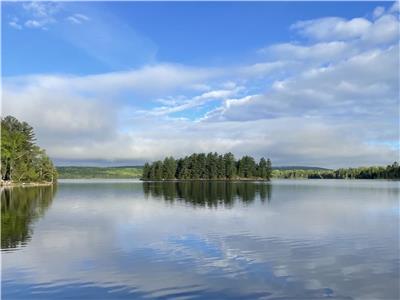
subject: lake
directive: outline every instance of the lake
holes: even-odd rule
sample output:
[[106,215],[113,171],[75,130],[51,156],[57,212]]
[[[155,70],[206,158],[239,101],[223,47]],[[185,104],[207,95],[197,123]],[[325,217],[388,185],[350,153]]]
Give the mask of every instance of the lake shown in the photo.
[[2,258],[2,297],[6,299],[205,299],[399,299],[399,182],[390,181],[334,180],[275,180],[270,183],[260,182],[167,182],[163,183],[116,180],[61,180],[57,187],[16,188],[2,191],[1,198],[2,234],[1,238]]

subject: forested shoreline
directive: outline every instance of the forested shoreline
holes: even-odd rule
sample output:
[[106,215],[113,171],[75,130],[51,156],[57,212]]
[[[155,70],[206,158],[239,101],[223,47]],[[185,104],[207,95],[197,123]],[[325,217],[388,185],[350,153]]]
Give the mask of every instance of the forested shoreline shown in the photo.
[[207,154],[203,153],[193,153],[192,155],[177,159],[171,157],[167,157],[163,160],[154,161],[152,164],[146,163],[143,168],[142,180],[270,180],[272,172],[272,165],[270,159],[261,158],[258,164],[252,156],[244,156],[237,161],[232,153],[219,154],[211,152]]
[[143,168],[142,180],[248,180],[270,180],[271,178],[292,179],[381,179],[400,180],[400,167],[398,162],[385,166],[373,166],[349,168],[340,168],[335,170],[325,169],[272,169],[272,165],[270,159],[261,158],[258,164],[252,156],[244,156],[237,161],[232,153],[228,153],[221,155],[215,152],[213,153],[195,153],[189,156],[183,158],[175,159],[172,157],[167,157],[163,160],[154,161],[152,164],[146,163]]
[[334,170],[305,170],[301,169],[295,170],[273,170],[272,174],[272,178],[296,179],[296,178],[301,179],[387,179],[400,180],[400,167],[397,161],[392,164],[386,166],[371,166],[367,167],[347,168],[341,168]]
[[36,185],[51,184],[57,181],[57,172],[51,160],[47,155],[45,150],[36,145],[36,140],[34,130],[27,122],[21,122],[11,115],[1,119],[1,185],[9,186],[21,184]]

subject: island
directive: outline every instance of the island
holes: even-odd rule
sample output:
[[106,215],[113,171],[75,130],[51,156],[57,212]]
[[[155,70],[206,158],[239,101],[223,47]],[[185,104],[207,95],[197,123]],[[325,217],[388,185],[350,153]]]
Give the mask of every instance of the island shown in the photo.
[[153,164],[146,163],[143,168],[142,180],[232,180],[270,180],[272,172],[272,165],[270,159],[261,158],[257,164],[252,156],[244,156],[240,159],[236,160],[234,155],[230,152],[222,155],[215,152],[211,152],[207,154],[203,153],[194,153],[183,158],[175,159],[171,156],[164,159],[163,161],[159,160],[152,163]]
[[30,185],[51,185],[57,182],[57,171],[52,161],[47,155],[45,150],[36,145],[36,140],[33,128],[27,122],[21,122],[13,116],[7,116],[1,119],[1,186]]
[[258,164],[252,156],[244,156],[240,159],[236,160],[233,154],[229,152],[223,155],[211,152],[207,154],[203,153],[194,153],[183,158],[175,159],[171,156],[164,159],[156,161],[150,164],[146,163],[143,168],[143,174],[141,178],[143,181],[154,180],[158,181],[165,180],[261,180],[269,181],[273,178],[290,179],[383,179],[400,180],[400,167],[398,161],[386,166],[367,166],[352,168],[327,169],[316,167],[279,167],[273,168],[270,159],[261,158]]

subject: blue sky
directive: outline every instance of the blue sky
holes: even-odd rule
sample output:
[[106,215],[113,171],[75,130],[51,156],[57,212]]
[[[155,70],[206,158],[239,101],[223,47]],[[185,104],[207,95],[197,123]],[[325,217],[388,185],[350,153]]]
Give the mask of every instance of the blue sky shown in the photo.
[[392,2],[209,2],[153,3],[117,2],[26,2],[22,3],[2,2],[2,52],[3,114],[12,114],[31,123],[37,131],[39,142],[59,164],[128,164],[158,159],[166,155],[180,156],[201,151],[231,151],[238,156],[246,154],[270,157],[277,164],[305,164],[332,167],[352,165],[389,163],[398,158],[398,51],[399,29],[398,6]]
[[[94,73],[126,70],[155,62],[168,62],[201,66],[218,66],[246,61],[251,62],[255,60],[254,55],[257,50],[271,44],[282,43],[292,40],[303,40],[290,30],[290,26],[297,21],[323,17],[338,16],[346,18],[371,15],[376,6],[390,7],[392,3],[370,2],[336,3],[332,2],[259,2],[253,3],[233,2],[229,3],[219,2],[154,3],[118,2],[100,2],[95,4],[91,3],[60,3],[53,5],[59,8],[56,13],[57,23],[44,25],[48,30],[18,30],[6,24],[21,15],[26,15],[26,20],[21,18],[18,23],[22,24],[31,17],[19,3],[3,3],[3,53],[3,76],[45,73],[96,74]],[[77,12],[90,17],[91,21],[84,24],[76,24],[66,19]],[[103,44],[96,33],[105,28],[112,41]],[[105,56],[103,60],[98,58],[96,51]],[[89,51],[81,45],[88,43]]]

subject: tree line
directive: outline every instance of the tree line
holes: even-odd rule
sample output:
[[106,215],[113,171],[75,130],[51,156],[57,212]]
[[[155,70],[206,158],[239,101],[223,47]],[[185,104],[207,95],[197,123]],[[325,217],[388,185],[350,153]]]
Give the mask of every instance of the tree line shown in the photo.
[[342,168],[335,170],[275,170],[271,173],[273,178],[296,178],[319,179],[400,179],[400,167],[397,161],[392,164],[386,166],[372,166],[368,167],[348,168]]
[[211,152],[207,154],[203,153],[193,153],[192,155],[177,159],[171,157],[167,157],[163,160],[156,161],[151,164],[147,163],[144,165],[142,179],[145,180],[172,180],[176,179],[185,180],[194,179],[225,180],[248,179],[258,179],[267,180],[271,179],[272,167],[270,159],[261,158],[257,164],[252,156],[244,156],[237,161],[232,153],[219,154]]
[[21,122],[11,115],[1,119],[1,176],[2,182],[55,182],[57,177],[57,172],[51,160],[46,154],[45,150],[40,148],[35,144],[36,140],[33,128],[27,122]]

